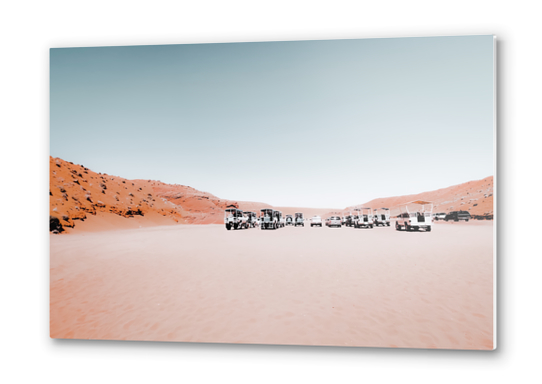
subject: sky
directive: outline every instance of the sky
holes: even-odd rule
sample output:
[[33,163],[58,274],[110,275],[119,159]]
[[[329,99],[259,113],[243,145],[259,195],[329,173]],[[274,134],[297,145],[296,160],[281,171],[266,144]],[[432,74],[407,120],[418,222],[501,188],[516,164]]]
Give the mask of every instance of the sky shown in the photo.
[[493,36],[476,36],[204,44],[75,48],[52,48],[50,54],[50,155],[83,165],[94,171],[131,179],[148,179],[190,186],[225,199],[265,202],[277,206],[342,208],[381,197],[396,196],[433,190],[493,175],[494,95]]

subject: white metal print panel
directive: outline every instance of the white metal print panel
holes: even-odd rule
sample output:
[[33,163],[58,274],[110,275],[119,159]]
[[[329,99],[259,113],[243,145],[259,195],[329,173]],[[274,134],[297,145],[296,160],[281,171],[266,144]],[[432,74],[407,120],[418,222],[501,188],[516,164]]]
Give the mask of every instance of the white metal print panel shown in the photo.
[[473,36],[70,48],[50,49],[50,334],[52,338],[410,348],[493,350],[496,346],[495,299],[495,38],[489,36]]

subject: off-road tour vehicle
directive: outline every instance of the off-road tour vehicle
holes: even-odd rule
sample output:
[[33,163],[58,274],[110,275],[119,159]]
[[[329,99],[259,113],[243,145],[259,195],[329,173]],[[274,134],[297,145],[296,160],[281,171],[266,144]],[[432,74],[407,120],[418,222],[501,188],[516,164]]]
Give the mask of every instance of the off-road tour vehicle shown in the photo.
[[245,210],[244,215],[248,217],[247,218],[248,227],[251,228],[255,228],[258,224],[257,216],[256,213],[252,212],[246,212]]
[[446,213],[435,213],[433,216],[434,220],[436,221],[440,220],[444,220],[446,217]]
[[356,224],[359,219],[360,212],[361,212],[359,208],[357,208],[350,212],[350,226],[356,228],[357,226]]
[[278,218],[279,228],[281,228],[285,227],[286,222],[285,221],[285,217],[282,216],[282,212],[280,211],[274,211],[278,214]]
[[264,209],[260,209],[260,229],[277,229],[279,224],[279,222],[278,211],[268,208]]
[[374,225],[377,226],[390,226],[390,212],[389,208],[380,208],[378,209],[374,209]]
[[374,224],[373,212],[371,208],[360,208],[355,210],[356,214],[354,220],[354,227],[357,228],[373,228]]
[[304,220],[303,213],[299,212],[297,213],[295,213],[295,221],[294,226],[303,226],[304,228]]
[[248,228],[247,217],[244,215],[242,210],[235,208],[227,208],[224,212],[224,221],[226,229],[229,230],[233,229],[235,230],[243,228]]
[[422,229],[427,232],[431,231],[432,225],[432,215],[433,203],[426,201],[412,201],[414,202],[407,203],[399,207],[401,212],[398,216],[395,226],[397,230],[416,231]]
[[293,225],[294,221],[293,219],[293,215],[286,215],[285,221],[286,219],[286,223],[287,227],[289,225]]

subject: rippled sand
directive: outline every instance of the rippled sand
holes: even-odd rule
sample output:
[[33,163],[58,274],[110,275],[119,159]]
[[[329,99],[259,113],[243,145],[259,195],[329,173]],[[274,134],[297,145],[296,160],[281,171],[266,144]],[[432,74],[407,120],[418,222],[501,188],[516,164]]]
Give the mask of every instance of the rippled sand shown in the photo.
[[493,222],[437,224],[431,233],[396,232],[392,227],[372,229],[289,227],[275,231],[248,230],[226,231],[222,225],[184,225],[62,235],[51,235],[51,338],[144,340],[239,343],[471,349],[493,349]]

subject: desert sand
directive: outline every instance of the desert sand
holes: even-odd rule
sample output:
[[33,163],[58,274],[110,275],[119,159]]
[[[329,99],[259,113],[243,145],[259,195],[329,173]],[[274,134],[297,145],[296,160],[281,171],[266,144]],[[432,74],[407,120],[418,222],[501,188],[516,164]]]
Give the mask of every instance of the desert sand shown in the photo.
[[[131,221],[132,229],[109,230],[110,213],[100,213],[80,223],[69,235],[51,235],[50,276],[50,335],[54,338],[143,340],[199,342],[285,344],[417,348],[493,349],[493,222],[437,223],[432,232],[398,232],[392,227],[370,229],[289,227],[273,231],[256,229],[226,231],[223,225],[178,225],[145,227],[142,222]],[[125,222],[138,219],[118,217]]]

